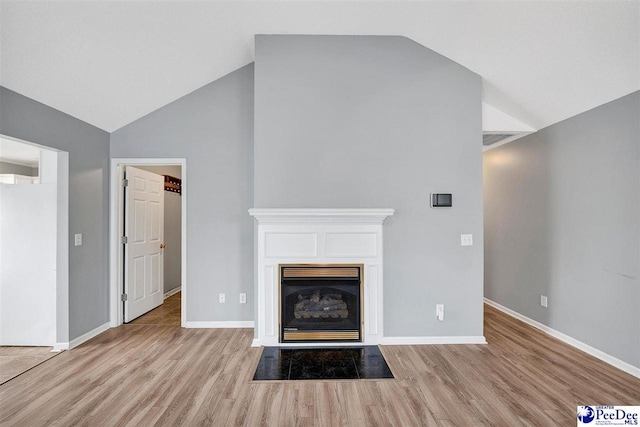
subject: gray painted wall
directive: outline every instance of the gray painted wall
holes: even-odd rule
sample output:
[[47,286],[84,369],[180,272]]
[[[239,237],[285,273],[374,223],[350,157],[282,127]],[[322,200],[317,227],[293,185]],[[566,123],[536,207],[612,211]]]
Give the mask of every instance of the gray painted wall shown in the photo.
[[[164,291],[165,293],[174,289],[181,285],[181,224],[182,211],[181,213],[182,202],[181,195],[173,192],[164,191],[164,242],[166,246],[164,250]],[[165,166],[135,166],[138,168],[161,175],[169,175],[177,178],[181,178],[181,166],[171,165]]]
[[38,176],[38,168],[15,164],[10,162],[0,161],[0,174],[14,174],[35,177],[33,176]]
[[6,135],[69,152],[69,241],[73,243],[73,233],[83,233],[83,246],[69,246],[69,336],[71,340],[109,321],[108,304],[108,214],[109,134],[104,131],[10,90],[0,86],[0,134]]
[[[257,36],[255,71],[255,206],[262,208],[291,207],[345,208],[349,207],[394,208],[397,212],[384,225],[384,305],[385,336],[481,336],[483,332],[482,167],[481,80],[479,76],[446,58],[403,37],[345,36]],[[430,192],[453,192],[454,207],[449,209],[433,209],[428,206]],[[460,233],[473,233],[475,246],[460,247]],[[445,303],[445,322],[435,320],[435,303]]]
[[[551,126],[531,135],[484,153],[485,277],[485,294],[488,298],[640,368],[640,286],[638,277],[640,256],[640,146],[640,91]],[[548,309],[539,306],[540,294],[548,295]]]
[[[115,158],[138,157],[187,158],[185,191],[187,195],[187,297],[188,321],[253,320],[253,225],[247,211],[252,205],[253,195],[252,153],[253,127],[253,89],[254,67],[250,64],[118,130],[111,134],[111,156]],[[238,304],[239,292],[247,292],[247,304]],[[226,293],[226,304],[218,304],[218,295],[222,292]]]

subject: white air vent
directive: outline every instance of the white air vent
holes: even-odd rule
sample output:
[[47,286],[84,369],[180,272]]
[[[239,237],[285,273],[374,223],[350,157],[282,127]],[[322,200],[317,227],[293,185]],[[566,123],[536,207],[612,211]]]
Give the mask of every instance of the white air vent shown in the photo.
[[490,105],[482,102],[483,126],[483,151],[494,149],[502,145],[516,140],[522,137],[530,134],[536,131],[535,129],[506,114],[502,111]]
[[488,146],[502,141],[508,138],[510,138],[518,134],[519,133],[506,133],[486,134],[487,133],[483,134],[483,144],[484,146]]
[[511,142],[530,134],[534,132],[503,131],[484,131],[483,134],[483,151],[490,150]]

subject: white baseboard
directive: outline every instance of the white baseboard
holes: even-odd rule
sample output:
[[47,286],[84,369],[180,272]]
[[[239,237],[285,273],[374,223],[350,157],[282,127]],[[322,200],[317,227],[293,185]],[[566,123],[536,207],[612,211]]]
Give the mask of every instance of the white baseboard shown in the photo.
[[175,294],[179,292],[181,292],[181,286],[179,286],[177,287],[172,289],[164,293],[164,299],[166,299]]
[[254,321],[188,321],[184,322],[184,328],[254,328]]
[[544,324],[532,319],[487,298],[484,298],[485,303],[523,322],[540,330],[545,333],[566,343],[582,351],[607,363],[636,377],[640,378],[640,368],[634,366],[602,351],[556,330]]
[[384,345],[422,345],[424,344],[428,345],[439,344],[487,344],[486,340],[484,336],[414,336],[412,337],[383,337],[381,344]]
[[254,338],[252,342],[251,347],[261,347],[262,345],[260,344],[260,340],[256,338]]
[[111,323],[107,322],[88,332],[70,341],[69,346],[68,344],[68,349],[72,349],[95,337],[110,328],[110,324]]
[[65,350],[69,350],[70,347],[69,342],[61,342],[59,343],[55,343],[51,351],[54,352],[60,352]]

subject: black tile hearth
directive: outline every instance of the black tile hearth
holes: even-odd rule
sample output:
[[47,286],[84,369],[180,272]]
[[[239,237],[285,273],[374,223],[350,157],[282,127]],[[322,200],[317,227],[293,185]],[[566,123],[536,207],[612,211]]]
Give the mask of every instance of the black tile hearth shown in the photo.
[[375,379],[394,378],[382,354],[377,346],[364,346],[360,347],[334,348],[292,348],[264,347],[253,380],[302,380],[325,379]]

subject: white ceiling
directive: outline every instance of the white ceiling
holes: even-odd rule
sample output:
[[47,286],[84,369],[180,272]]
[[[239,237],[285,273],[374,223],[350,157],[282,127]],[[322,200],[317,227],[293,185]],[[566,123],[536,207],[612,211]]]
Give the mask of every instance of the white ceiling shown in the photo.
[[194,2],[158,1],[70,1],[16,2],[2,0],[0,14],[0,84],[8,88],[111,132],[204,85],[254,60],[254,34],[323,34],[404,35],[452,59],[481,75],[484,80],[483,101],[536,130],[640,89],[640,1],[390,1],[198,1]]

